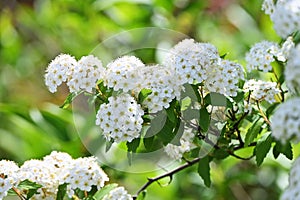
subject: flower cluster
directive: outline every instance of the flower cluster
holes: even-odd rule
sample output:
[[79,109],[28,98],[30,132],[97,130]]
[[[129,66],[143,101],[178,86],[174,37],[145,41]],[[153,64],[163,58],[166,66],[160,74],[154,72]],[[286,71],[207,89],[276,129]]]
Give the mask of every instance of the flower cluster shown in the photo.
[[213,45],[206,43],[198,43],[191,39],[185,39],[177,44],[171,49],[169,54],[164,61],[164,65],[171,67],[175,71],[176,75],[176,80],[181,84],[189,83],[191,84],[195,82],[200,83],[207,79],[207,73],[213,63],[219,59],[219,55],[217,49]]
[[132,196],[127,193],[127,191],[123,188],[125,187],[118,187],[112,190],[106,195],[103,198],[103,200],[131,200],[133,199]]
[[143,77],[139,76],[138,71],[139,69],[144,67],[145,65],[142,63],[143,62],[134,56],[123,56],[113,61],[107,65],[107,68],[105,74],[104,81],[107,86],[114,89],[116,91],[120,90],[121,88],[124,92],[128,92],[129,90],[133,90],[139,87],[140,83],[144,81]]
[[299,98],[294,98],[287,101],[281,104],[275,112],[272,118],[271,119],[272,124],[271,125],[272,133],[275,138],[283,143],[285,143],[290,140],[291,140],[296,143],[300,142],[300,133],[299,135],[300,129],[300,98],[298,97]]
[[294,162],[291,168],[289,178],[289,185],[286,189],[282,195],[280,199],[283,200],[295,200],[300,198],[299,187],[300,189],[300,181],[299,183],[300,175],[300,157],[298,157]]
[[220,59],[218,63],[216,63],[208,74],[207,80],[205,81],[205,85],[209,92],[217,92],[224,95],[233,97],[237,95],[238,87],[238,83],[239,79],[244,79],[244,72],[243,67],[239,64],[231,61]]
[[96,124],[99,125],[103,132],[103,134],[109,142],[112,138],[116,142],[127,141],[131,141],[135,138],[139,137],[142,126],[143,121],[142,116],[144,115],[144,111],[142,110],[140,105],[136,102],[134,98],[128,94],[124,93],[117,96],[113,96],[109,97],[109,103],[105,104],[101,104],[96,116]]
[[56,57],[48,66],[46,70],[45,79],[45,83],[49,90],[52,93],[57,91],[57,87],[63,83],[63,82],[67,82],[70,92],[77,92],[83,90],[88,92],[92,92],[92,88],[95,87],[97,81],[103,78],[104,69],[100,60],[95,57],[91,55],[87,56],[84,56],[77,62],[74,57],[69,55],[63,54]]
[[289,90],[294,93],[299,93],[300,83],[300,57],[299,59],[300,51],[300,45],[297,45],[296,47],[291,50],[290,56],[286,66],[286,68],[284,72],[286,84]]
[[[7,190],[18,185],[21,181],[28,180],[36,183],[42,186],[32,198],[33,199],[56,199],[56,197],[59,185],[67,183],[67,194],[71,199],[75,189],[79,189],[83,191],[90,191],[92,186],[96,186],[99,189],[104,186],[104,182],[109,180],[107,176],[99,166],[94,157],[72,159],[67,153],[63,153],[54,151],[49,156],[45,156],[43,160],[35,160],[35,159],[26,161],[20,168],[15,164],[10,161],[0,161],[0,169],[7,178],[0,178],[0,194],[3,194],[0,198],[6,196]],[[12,168],[5,168],[10,167]]]
[[265,12],[265,13],[270,15],[270,17],[274,24],[274,28],[278,35],[284,38],[285,38],[289,35],[298,30],[300,30],[300,5],[298,0],[278,0],[276,4],[275,5],[273,0],[265,0],[263,4],[262,8]]
[[180,160],[182,157],[184,153],[189,151],[193,148],[193,144],[192,142],[194,138],[194,134],[192,131],[186,130],[185,131],[181,137],[180,140],[180,145],[169,144],[164,147],[164,151],[166,152],[168,156],[177,160]]
[[168,108],[170,103],[175,97],[179,98],[181,89],[182,91],[181,85],[179,85],[177,81],[175,81],[174,73],[171,72],[168,68],[158,65],[148,66],[140,70],[141,75],[144,79],[140,86],[140,90],[143,88],[149,89],[153,92],[141,103],[148,108],[149,113],[156,113],[164,108]]
[[250,92],[250,100],[253,102],[259,101],[258,102],[265,100],[270,103],[274,103],[276,101],[275,99],[275,95],[281,92],[280,91],[276,86],[277,85],[276,82],[267,82],[259,80],[249,79],[251,80],[246,81],[243,88],[244,92]]

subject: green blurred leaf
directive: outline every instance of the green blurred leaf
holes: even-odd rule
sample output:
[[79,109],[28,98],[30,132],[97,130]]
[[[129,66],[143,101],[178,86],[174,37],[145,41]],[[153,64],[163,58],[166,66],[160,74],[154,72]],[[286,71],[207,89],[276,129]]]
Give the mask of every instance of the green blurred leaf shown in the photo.
[[66,184],[59,185],[57,193],[56,200],[64,200],[64,197],[66,193],[67,189],[67,184],[65,183]]
[[66,109],[71,105],[73,101],[76,97],[77,96],[82,92],[79,93],[75,92],[71,92],[73,93],[69,93],[69,94],[62,105],[61,104],[60,108]]
[[214,158],[219,159],[220,159],[220,160],[225,158],[229,156],[229,153],[225,150],[221,148],[219,149],[215,149],[213,154],[214,156]]
[[204,101],[206,105],[219,106],[223,106],[228,108],[232,108],[232,103],[223,95],[219,93],[213,92],[211,92],[205,96]]
[[146,88],[142,89],[138,95],[138,103],[141,103],[139,104],[143,103],[143,102],[152,92],[152,90],[150,89],[144,89]]
[[119,184],[112,183],[114,184],[109,184],[100,189],[99,191],[95,193],[93,197],[96,199],[94,200],[102,200],[102,198],[112,190],[116,188],[118,185]]
[[209,156],[204,156],[206,157],[201,158],[198,163],[198,173],[203,180],[205,185],[208,187],[210,187],[211,183],[210,174],[210,164],[209,166],[210,161]]

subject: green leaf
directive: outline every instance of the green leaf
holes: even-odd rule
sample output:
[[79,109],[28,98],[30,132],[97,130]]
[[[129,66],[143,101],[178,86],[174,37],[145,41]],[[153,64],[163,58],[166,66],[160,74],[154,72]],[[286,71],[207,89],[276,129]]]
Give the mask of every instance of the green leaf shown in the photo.
[[78,92],[73,92],[69,94],[64,102],[60,107],[60,108],[67,109],[71,104],[75,98],[77,96],[82,92],[76,93]]
[[225,158],[229,156],[229,153],[223,149],[221,148],[219,149],[215,149],[213,154],[214,156],[214,158],[219,159],[220,159],[220,160]]
[[37,190],[43,186],[34,182],[32,182],[28,180],[25,180],[23,181],[16,187],[20,190],[25,191],[23,190],[27,191],[27,199],[30,199],[35,193],[36,195]]
[[232,108],[232,103],[223,95],[219,93],[214,92],[210,92],[212,93],[207,94],[204,99],[205,104],[207,105],[218,106],[222,106],[230,108]]
[[106,139],[105,141],[105,152],[108,152],[111,147],[113,143],[113,140],[107,141]]
[[260,133],[261,127],[264,121],[262,120],[260,119],[262,118],[257,118],[252,125],[248,130],[247,133],[245,137],[245,142],[244,146],[246,147],[251,143],[253,142],[256,137],[257,139],[257,135]]
[[141,90],[138,96],[138,103],[142,103],[152,92],[152,90],[150,89],[145,89],[145,88]]
[[171,142],[176,135],[177,134],[173,132],[174,128],[175,128],[176,124],[173,123],[167,118],[165,123],[162,129],[158,132],[156,136],[162,141],[164,145],[166,145]]
[[290,143],[283,144],[279,142],[276,142],[276,143],[273,149],[273,155],[276,160],[277,158],[281,152],[283,154],[289,159],[292,160],[293,158],[293,154],[292,147]]
[[255,149],[256,159],[257,165],[260,166],[263,162],[264,159],[269,151],[270,150],[273,139],[272,140],[271,133],[265,140],[258,142],[258,143]]
[[206,108],[201,108],[200,111],[199,124],[201,128],[201,131],[206,132],[208,131],[210,124],[210,116]]
[[61,184],[63,185],[59,185],[57,195],[56,200],[63,200],[66,193],[67,184]]
[[119,185],[114,183],[113,184],[109,184],[102,188],[97,192],[95,193],[93,197],[94,197],[95,200],[102,200],[104,196],[110,192],[110,191],[114,189]]
[[143,140],[144,148],[145,146],[146,150],[151,151],[152,149],[154,138],[154,136],[150,136],[152,137],[144,137]]
[[177,102],[176,100],[173,100],[170,104],[169,108],[167,110],[166,108],[167,116],[171,122],[175,123],[177,118],[176,109],[175,109]]
[[136,138],[134,139],[130,142],[127,142],[126,144],[128,152],[136,152],[136,151],[139,146],[140,142],[140,138]]
[[198,173],[203,180],[205,185],[208,187],[210,187],[211,183],[210,174],[210,167],[209,163],[210,161],[209,156],[208,156],[201,158],[198,163]]

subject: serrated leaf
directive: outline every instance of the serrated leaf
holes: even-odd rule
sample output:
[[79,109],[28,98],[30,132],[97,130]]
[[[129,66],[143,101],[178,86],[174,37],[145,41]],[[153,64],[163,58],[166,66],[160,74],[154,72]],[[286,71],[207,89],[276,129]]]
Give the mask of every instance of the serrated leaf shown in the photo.
[[210,167],[209,163],[210,161],[209,156],[208,156],[201,158],[198,163],[198,173],[203,180],[205,185],[208,187],[210,187],[211,183],[210,174]]
[[269,151],[270,150],[273,139],[272,140],[271,133],[265,140],[258,142],[258,143],[255,149],[256,159],[257,165],[260,166],[263,162],[264,159]]
[[273,149],[273,155],[276,160],[277,158],[281,152],[283,154],[289,159],[292,160],[293,158],[293,153],[291,144],[289,143],[284,144],[284,145],[279,142],[276,142],[276,143]]
[[210,116],[206,108],[201,108],[200,111],[199,124],[201,128],[201,131],[206,132],[208,131],[210,124]]
[[109,184],[102,188],[97,192],[95,193],[93,197],[94,197],[95,200],[102,200],[104,196],[110,192],[110,191],[114,189],[119,185],[114,183],[113,184]]
[[250,143],[254,141],[255,138],[257,138],[257,136],[260,132],[262,124],[263,124],[263,120],[262,120],[259,118],[257,118],[252,125],[248,130],[247,133],[245,137],[245,142],[244,146],[247,147]]
[[67,109],[72,103],[76,96],[78,96],[81,92],[79,93],[73,92],[69,94],[62,105],[61,104],[60,108],[65,109]]

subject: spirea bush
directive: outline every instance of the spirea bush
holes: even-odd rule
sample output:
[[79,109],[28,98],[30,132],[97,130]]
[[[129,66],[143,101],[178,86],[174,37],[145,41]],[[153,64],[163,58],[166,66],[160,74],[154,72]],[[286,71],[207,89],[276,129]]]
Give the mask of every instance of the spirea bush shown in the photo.
[[[293,159],[292,143],[300,143],[300,99],[299,95],[300,75],[300,47],[300,2],[296,0],[265,0],[261,8],[271,17],[275,30],[282,38],[282,42],[270,41],[260,41],[252,46],[245,56],[246,66],[226,59],[226,55],[221,55],[213,44],[197,42],[193,39],[184,39],[170,49],[161,63],[144,64],[143,59],[130,55],[123,55],[103,66],[101,59],[89,54],[77,60],[73,56],[65,54],[58,55],[47,67],[44,81],[50,92],[56,92],[58,86],[65,82],[70,93],[62,107],[67,108],[78,95],[83,93],[92,98],[96,109],[95,122],[102,137],[106,139],[107,152],[112,144],[125,144],[129,157],[132,153],[151,152],[161,148],[170,158],[183,164],[182,165],[155,178],[151,178],[133,195],[128,194],[124,187],[119,187],[115,184],[105,184],[109,179],[97,163],[95,157],[73,159],[66,153],[54,152],[40,160],[28,160],[20,167],[12,161],[0,160],[0,199],[10,193],[15,193],[22,199],[61,199],[65,198],[102,199],[128,199],[145,198],[144,191],[153,183],[165,177],[170,177],[184,169],[198,164],[197,171],[208,188],[211,184],[210,175],[210,163],[216,159],[221,160],[230,156],[243,160],[255,159],[259,167],[272,148],[275,160],[281,153],[289,159]],[[299,199],[299,185],[300,163],[298,157],[291,169],[290,184],[281,199]],[[253,147],[253,152],[246,157],[237,156],[236,151]],[[156,130],[157,122],[162,123],[161,130]],[[252,78],[254,73],[263,75]],[[222,113],[222,119],[215,117]],[[165,119],[161,120],[163,114]]]

